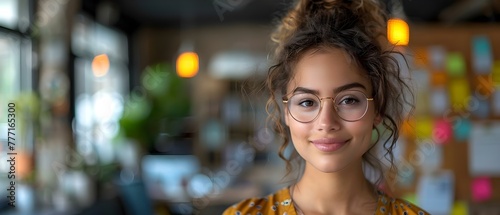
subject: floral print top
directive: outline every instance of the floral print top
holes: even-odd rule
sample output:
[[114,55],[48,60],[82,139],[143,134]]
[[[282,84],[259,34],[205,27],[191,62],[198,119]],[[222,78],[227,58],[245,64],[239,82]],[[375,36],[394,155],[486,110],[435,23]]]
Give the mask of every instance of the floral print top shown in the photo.
[[[263,198],[253,198],[242,201],[228,208],[224,211],[223,215],[298,215],[292,203],[288,187],[286,187],[278,191]],[[377,215],[430,215],[426,211],[404,200],[396,198],[392,198],[380,191],[378,191],[378,205],[376,211],[372,214]]]

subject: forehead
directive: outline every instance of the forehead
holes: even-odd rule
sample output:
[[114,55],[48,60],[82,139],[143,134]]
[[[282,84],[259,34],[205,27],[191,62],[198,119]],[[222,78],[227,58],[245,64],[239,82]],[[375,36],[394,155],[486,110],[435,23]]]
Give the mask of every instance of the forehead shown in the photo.
[[304,87],[310,89],[321,91],[331,91],[340,86],[356,82],[360,83],[366,87],[367,93],[371,93],[371,84],[364,70],[363,70],[357,65],[356,61],[343,50],[336,48],[328,48],[330,49],[325,49],[310,51],[306,52],[299,60],[294,67],[293,70],[294,75],[287,87],[287,92],[289,93],[298,87]]

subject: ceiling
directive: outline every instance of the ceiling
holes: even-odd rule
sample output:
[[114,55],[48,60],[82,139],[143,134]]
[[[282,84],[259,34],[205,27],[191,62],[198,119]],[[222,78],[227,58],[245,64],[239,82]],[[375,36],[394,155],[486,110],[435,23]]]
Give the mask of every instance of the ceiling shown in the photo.
[[99,10],[105,7],[109,8],[118,14],[118,19],[113,23],[107,23],[129,28],[144,26],[178,28],[215,25],[228,25],[238,23],[268,24],[274,19],[278,18],[286,9],[290,5],[289,1],[283,0],[82,0],[82,7],[85,12],[93,16],[97,16]]
[[221,24],[239,22],[245,22],[264,23],[268,22],[274,17],[275,13],[288,5],[284,0],[140,0],[118,0],[123,13],[127,14],[144,23],[156,25],[174,25],[178,26],[185,25],[192,25]]
[[[268,24],[283,14],[293,1],[283,0],[82,0],[83,10],[95,16],[101,11],[111,11],[116,15],[114,20],[109,19],[110,24],[118,25],[124,28],[134,29],[140,26],[149,26],[178,28],[213,25],[225,25],[239,23]],[[446,22],[450,23],[463,22],[499,22],[500,14],[500,0],[382,0],[388,8],[397,9],[399,4],[409,22],[423,22],[427,23]]]

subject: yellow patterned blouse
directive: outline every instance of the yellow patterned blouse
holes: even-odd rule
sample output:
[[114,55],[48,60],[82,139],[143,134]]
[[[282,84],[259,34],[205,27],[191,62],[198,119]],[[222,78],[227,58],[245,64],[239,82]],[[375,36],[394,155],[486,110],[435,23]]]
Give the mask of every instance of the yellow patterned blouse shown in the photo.
[[[269,215],[273,214],[278,215],[298,215],[292,203],[288,187],[286,187],[273,194],[271,194],[264,198],[253,198],[242,201],[228,208],[224,211],[223,215]],[[390,197],[379,191],[378,204],[377,208],[374,214],[379,215],[428,215],[429,213],[414,205],[404,200]]]

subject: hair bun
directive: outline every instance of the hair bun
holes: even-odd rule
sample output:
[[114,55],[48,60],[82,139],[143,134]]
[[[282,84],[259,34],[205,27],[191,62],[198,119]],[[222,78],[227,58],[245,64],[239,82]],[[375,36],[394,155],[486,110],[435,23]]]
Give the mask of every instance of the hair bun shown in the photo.
[[278,55],[286,42],[296,31],[304,26],[308,21],[317,21],[317,16],[330,15],[336,16],[334,22],[341,16],[352,16],[352,19],[357,19],[356,27],[363,30],[366,34],[376,40],[381,44],[381,37],[385,39],[385,23],[386,19],[385,12],[376,0],[298,0],[294,7],[282,18],[276,29],[271,36],[272,41],[276,43],[277,47],[274,54]]

